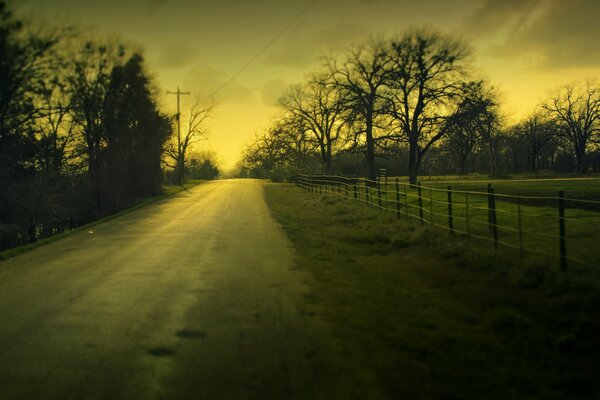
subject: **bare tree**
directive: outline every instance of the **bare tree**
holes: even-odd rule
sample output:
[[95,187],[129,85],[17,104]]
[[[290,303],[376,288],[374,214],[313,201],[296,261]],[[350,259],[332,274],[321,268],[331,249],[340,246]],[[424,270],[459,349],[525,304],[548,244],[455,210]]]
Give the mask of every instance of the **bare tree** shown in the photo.
[[547,112],[549,117],[558,123],[560,127],[559,133],[571,144],[576,160],[576,171],[583,174],[587,167],[586,151],[589,143],[598,143],[600,138],[600,88],[595,81],[587,81],[584,88],[572,84],[561,87],[557,91],[543,107]]
[[484,132],[488,126],[489,120],[494,118],[497,113],[497,103],[494,98],[492,90],[486,88],[483,82],[473,82],[465,86],[461,101],[454,116],[448,120],[446,136],[444,146],[458,159],[458,173],[463,176],[466,172],[467,166],[477,145],[480,145],[485,135]]
[[325,77],[312,76],[306,85],[294,85],[288,91],[279,101],[280,105],[291,115],[300,120],[312,135],[320,152],[321,162],[324,168],[329,171],[331,169],[332,155],[336,144],[342,137],[342,131],[346,125],[344,114],[347,108],[345,94],[329,83]]
[[326,58],[326,65],[331,75],[331,79],[335,88],[342,93],[350,110],[356,118],[355,122],[359,120],[363,128],[365,147],[365,154],[367,169],[367,177],[373,181],[377,175],[375,163],[375,145],[377,138],[375,134],[376,119],[383,114],[385,100],[382,95],[386,85],[388,66],[390,59],[386,53],[386,41],[373,38],[370,42],[353,48],[341,64],[333,57]]
[[70,100],[64,82],[57,78],[52,80],[52,86],[42,93],[39,100],[43,111],[39,119],[38,117],[36,130],[38,143],[41,151],[40,160],[43,171],[59,174],[64,166],[67,158],[67,147],[71,145],[73,141],[74,125],[71,117]]
[[166,156],[164,163],[170,167],[181,171],[181,176],[185,178],[185,171],[188,161],[188,156],[192,146],[202,140],[206,139],[208,134],[206,123],[214,108],[214,105],[202,107],[197,103],[190,107],[189,116],[180,145],[173,140],[168,143],[164,152]]
[[386,53],[389,60],[386,64],[389,102],[389,113],[399,124],[401,133],[409,143],[409,179],[412,184],[417,183],[417,176],[422,159],[429,148],[444,136],[452,125],[448,121],[455,115],[463,93],[467,76],[466,62],[469,52],[466,46],[452,38],[424,30],[413,30],[391,43],[391,47]]
[[533,173],[539,170],[540,159],[544,151],[552,142],[557,131],[557,127],[554,121],[548,119],[541,110],[536,110],[522,122],[513,127],[514,134],[521,140],[526,150],[527,159],[529,163],[529,168]]

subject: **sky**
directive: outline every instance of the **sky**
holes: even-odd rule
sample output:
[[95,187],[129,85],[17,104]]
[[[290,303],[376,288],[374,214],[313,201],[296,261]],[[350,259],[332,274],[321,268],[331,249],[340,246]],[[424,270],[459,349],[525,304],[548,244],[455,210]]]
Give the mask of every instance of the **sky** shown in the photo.
[[165,93],[178,87],[192,94],[182,97],[182,119],[192,103],[208,101],[210,95],[225,83],[230,82],[214,95],[217,105],[208,123],[209,139],[200,143],[199,150],[216,151],[222,169],[230,169],[238,161],[245,144],[269,126],[278,112],[277,99],[289,85],[301,82],[306,75],[319,67],[321,55],[342,51],[353,44],[368,40],[371,36],[401,34],[411,27],[426,26],[462,38],[472,45],[474,53],[473,67],[475,76],[489,80],[500,92],[505,115],[512,122],[524,117],[560,85],[591,78],[600,78],[600,1],[588,0],[260,0],[9,0],[9,4],[21,12],[52,23],[75,23],[101,35],[117,35],[125,41],[140,44],[151,72],[161,90],[160,104],[169,112],[175,111],[175,98]]

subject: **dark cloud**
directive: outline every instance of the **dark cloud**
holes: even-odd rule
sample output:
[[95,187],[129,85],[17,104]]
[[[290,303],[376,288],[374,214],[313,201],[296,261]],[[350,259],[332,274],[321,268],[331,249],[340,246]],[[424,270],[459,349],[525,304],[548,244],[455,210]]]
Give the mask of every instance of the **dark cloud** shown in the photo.
[[[183,82],[185,89],[191,91],[194,98],[205,98],[218,89],[226,82],[230,79],[231,75],[227,72],[204,64],[200,64],[191,68]],[[234,79],[225,86],[214,96],[216,101],[221,104],[226,103],[246,103],[255,100],[255,93],[251,88],[241,85]]]
[[188,65],[195,59],[198,53],[189,40],[185,39],[175,39],[173,40],[168,40],[162,43],[159,51],[158,62],[159,67],[167,69],[178,68]]
[[492,34],[509,26],[513,26],[517,27],[525,25],[535,9],[541,4],[543,0],[478,0],[473,10],[465,18],[462,25],[462,31],[468,35],[475,36]]
[[148,14],[153,15],[157,13],[158,13],[168,0],[148,0]]
[[480,2],[478,6],[466,20],[466,31],[484,36],[496,35],[496,43],[488,48],[489,54],[506,59],[520,60],[524,65],[534,68],[555,69],[577,67],[593,67],[600,66],[600,53],[598,49],[597,39],[600,35],[600,2],[596,0],[526,0],[522,1],[512,0],[495,1],[488,0]]
[[291,67],[306,67],[314,63],[320,54],[328,50],[342,48],[367,37],[369,33],[368,29],[360,24],[351,22],[341,22],[327,28],[314,31],[309,29],[307,25],[298,25],[290,32],[282,46],[270,52],[266,59],[266,63]]

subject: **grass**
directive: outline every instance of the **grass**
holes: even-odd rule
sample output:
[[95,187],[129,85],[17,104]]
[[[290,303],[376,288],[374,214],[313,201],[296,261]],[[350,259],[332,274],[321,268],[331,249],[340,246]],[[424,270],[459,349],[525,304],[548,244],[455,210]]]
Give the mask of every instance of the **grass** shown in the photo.
[[[600,200],[600,180],[566,179],[541,180],[541,179],[504,182],[492,182],[496,194],[516,196],[540,196],[545,198],[536,199],[524,197],[496,197],[498,239],[500,244],[512,250],[537,253],[546,257],[549,263],[559,263],[559,219],[556,196],[559,189],[564,190],[569,197],[596,201]],[[597,226],[600,216],[600,203],[582,203],[566,199],[565,204],[567,255],[571,268],[600,266],[600,250],[596,245],[600,231]],[[452,223],[455,231],[488,242],[493,242],[493,235],[488,222],[487,182],[452,181]],[[421,190],[422,216],[424,221],[449,230],[447,181],[431,180]],[[405,183],[400,183],[400,201],[396,202],[396,189],[393,180],[381,188],[381,207],[392,214],[399,210],[401,215],[411,219],[420,219],[418,190]],[[377,188],[368,188],[368,203],[379,205],[379,194]],[[345,186],[341,186],[322,190],[342,197],[346,196]],[[367,202],[367,189],[363,183],[358,188],[357,196],[360,201]],[[348,186],[347,197],[354,198],[354,187]]]
[[63,232],[35,242],[14,248],[5,250],[0,252],[0,261],[8,259],[64,238],[76,233],[89,229],[94,226],[121,216],[160,200],[174,195],[189,188],[205,182],[204,180],[189,180],[187,184],[182,186],[178,185],[163,185],[163,193],[159,195],[139,200],[131,207],[116,213],[107,216],[71,230]]
[[309,271],[314,277],[305,312],[317,315],[331,327],[348,363],[361,371],[361,384],[378,386],[388,398],[504,399],[509,398],[598,398],[600,347],[597,339],[600,335],[600,279],[597,269],[584,269],[562,274],[543,259],[528,256],[523,260],[509,252],[495,252],[488,246],[474,246],[472,242],[414,222],[396,219],[395,215],[335,196],[323,196],[304,192],[290,185],[270,184],[266,186],[266,198],[274,216],[283,226],[297,249],[299,268]]

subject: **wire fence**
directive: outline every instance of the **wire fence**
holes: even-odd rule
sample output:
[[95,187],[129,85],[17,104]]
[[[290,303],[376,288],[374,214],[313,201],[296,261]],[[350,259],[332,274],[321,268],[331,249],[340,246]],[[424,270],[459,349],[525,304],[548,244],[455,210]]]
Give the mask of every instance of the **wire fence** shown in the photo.
[[400,182],[398,178],[388,182],[387,178],[370,179],[322,175],[297,175],[295,181],[298,186],[309,192],[338,196],[364,203],[396,215],[398,219],[412,219],[446,230],[453,235],[460,235],[489,242],[496,248],[503,247],[518,251],[522,257],[526,252],[557,258],[563,271],[572,263],[593,267],[600,265],[599,230],[597,226],[600,214],[594,210],[599,208],[600,201],[566,198],[564,191],[558,191],[557,196],[518,196],[495,193],[495,189],[489,183],[486,192],[453,189],[450,184],[444,189]]

